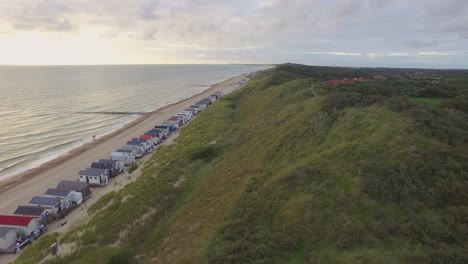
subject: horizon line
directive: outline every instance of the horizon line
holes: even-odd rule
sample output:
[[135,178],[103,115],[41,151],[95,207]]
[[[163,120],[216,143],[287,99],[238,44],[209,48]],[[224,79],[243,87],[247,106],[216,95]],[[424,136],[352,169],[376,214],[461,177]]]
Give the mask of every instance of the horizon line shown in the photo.
[[409,69],[432,70],[468,70],[468,68],[464,68],[434,67],[430,68],[421,66],[417,67],[413,66],[411,67],[405,66],[401,67],[393,66],[364,66],[342,65],[319,65],[290,62],[285,62],[281,63],[130,63],[108,64],[1,64],[0,62],[0,67],[66,67],[89,66],[140,66],[163,65],[235,65],[258,66],[274,66],[291,64],[295,64],[308,66],[323,67],[353,68],[375,68],[398,69]]

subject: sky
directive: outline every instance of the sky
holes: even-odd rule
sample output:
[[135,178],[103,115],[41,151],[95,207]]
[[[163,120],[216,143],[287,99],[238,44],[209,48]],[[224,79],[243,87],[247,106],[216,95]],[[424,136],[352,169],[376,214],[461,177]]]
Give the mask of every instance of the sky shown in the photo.
[[266,64],[292,62],[311,65],[407,67],[430,68],[468,68],[468,0],[143,0],[0,0],[0,64],[7,65],[147,64],[222,63],[253,63]]

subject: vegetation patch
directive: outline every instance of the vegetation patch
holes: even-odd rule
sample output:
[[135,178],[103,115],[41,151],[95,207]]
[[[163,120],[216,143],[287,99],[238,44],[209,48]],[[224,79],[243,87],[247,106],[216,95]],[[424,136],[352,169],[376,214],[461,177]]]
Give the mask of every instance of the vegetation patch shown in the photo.
[[[286,64],[261,73],[241,89],[219,101],[201,114],[181,131],[176,144],[161,147],[146,164],[141,176],[123,189],[105,196],[91,208],[92,219],[78,230],[72,230],[67,236],[77,242],[77,247],[68,255],[48,260],[44,263],[125,263],[117,261],[156,263],[468,263],[466,242],[468,238],[467,228],[468,118],[459,97],[467,94],[464,75],[456,71],[422,71],[416,70],[314,67]],[[335,86],[326,84],[328,80],[355,77],[372,78],[377,74],[383,74],[387,79]],[[412,97],[435,98],[441,102],[439,107],[413,101]],[[309,89],[311,82],[320,87],[320,97],[314,97]],[[43,256],[33,250],[35,260]]]
[[134,171],[138,169],[139,165],[137,163],[133,163],[128,169],[128,173],[130,174],[134,172]]
[[423,103],[428,105],[439,106],[444,102],[444,99],[438,98],[433,98],[415,97],[411,97],[410,100],[416,102]]

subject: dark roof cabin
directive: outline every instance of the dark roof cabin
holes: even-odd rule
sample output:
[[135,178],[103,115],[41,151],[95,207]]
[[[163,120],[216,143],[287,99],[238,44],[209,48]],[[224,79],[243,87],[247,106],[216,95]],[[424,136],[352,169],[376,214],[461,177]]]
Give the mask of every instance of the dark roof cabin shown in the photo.
[[85,200],[91,196],[91,192],[89,186],[89,184],[85,182],[73,181],[61,180],[57,186],[57,189],[73,190],[74,191],[79,192],[82,194],[83,198],[83,200]]
[[73,190],[61,189],[56,189],[50,188],[43,194],[46,195],[58,197],[65,197],[69,196],[70,192],[74,191]]
[[48,206],[55,207],[58,205],[60,205],[60,200],[54,197],[48,197],[38,196],[34,196],[30,201],[29,203],[32,204],[43,205]]
[[12,214],[18,215],[34,217],[39,218],[41,224],[45,224],[51,221],[52,220],[54,215],[52,214],[53,210],[52,207],[42,206],[35,206],[29,205],[31,206],[18,206],[14,213]]
[[115,160],[105,159],[101,159],[97,162],[102,163],[118,164],[116,163],[119,161]]
[[118,172],[118,170],[115,163],[99,162],[94,162],[91,164],[91,168],[104,169],[108,169],[109,171],[109,175],[110,177],[114,177],[117,176]]
[[84,170],[82,170],[78,173],[81,175],[97,176],[104,175],[108,174],[108,170],[107,169],[91,168],[87,168]]
[[14,213],[12,214],[19,215],[35,217],[41,217],[44,213],[46,211],[51,209],[51,207],[43,206],[18,206]]

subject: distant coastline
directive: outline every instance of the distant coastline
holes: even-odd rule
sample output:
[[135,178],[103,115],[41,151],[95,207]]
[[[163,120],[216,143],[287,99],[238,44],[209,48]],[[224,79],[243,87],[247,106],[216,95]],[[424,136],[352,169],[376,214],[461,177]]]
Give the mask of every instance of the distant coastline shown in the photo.
[[[0,128],[0,136],[3,140],[0,144],[3,153],[0,154],[0,182],[13,178],[52,160],[63,156],[93,141],[93,136],[98,139],[117,130],[138,119],[141,115],[104,115],[74,114],[83,113],[114,111],[150,113],[202,92],[211,87],[208,83],[218,83],[230,77],[238,75],[237,71],[244,71],[253,67],[219,67],[209,65],[197,66],[171,65],[167,67],[159,66],[133,66],[123,65],[116,67],[108,67],[104,66],[94,67],[83,66],[69,67],[35,67],[27,72],[35,82],[29,80],[18,82],[22,72],[22,67],[13,69],[6,67],[2,67],[2,74],[10,76],[10,81],[6,80],[0,81],[0,87],[7,87],[1,93],[11,98],[18,89],[23,94],[28,94],[28,90],[23,86],[29,82],[32,89],[37,89],[36,86],[45,91],[33,96],[28,100],[20,100],[22,95],[16,95],[19,106],[13,105],[3,107],[0,112],[0,121],[7,126]],[[63,86],[77,89],[83,86],[84,92],[80,94],[74,92],[70,93],[75,97],[64,97],[58,106],[45,104],[41,106],[35,102],[56,100],[53,94],[47,97],[41,98],[42,94],[48,94],[49,85],[56,86],[59,91]],[[116,102],[104,102],[104,104],[88,103],[93,97],[106,99],[106,93]],[[162,79],[147,80],[145,76],[151,76],[153,71],[160,72]],[[131,70],[135,72],[129,81],[122,75]],[[47,126],[49,121],[54,122],[57,128]],[[27,138],[34,144],[28,144],[20,138]],[[36,128],[23,130],[22,128],[32,125]],[[119,75],[120,81],[110,80]],[[197,72],[201,72],[201,77],[195,76]],[[137,100],[143,96],[142,104]],[[54,73],[47,78],[43,77],[50,73]],[[183,77],[177,74],[178,70],[182,73]],[[13,109],[12,117],[8,109]],[[143,84],[147,87],[137,88]],[[157,87],[168,87],[161,90]],[[23,118],[24,113],[30,116]],[[140,82],[140,74],[144,77]],[[173,78],[179,81],[172,82]],[[119,104],[123,107],[114,107]],[[156,101],[150,100],[156,97]],[[35,137],[36,134],[42,138]]]

